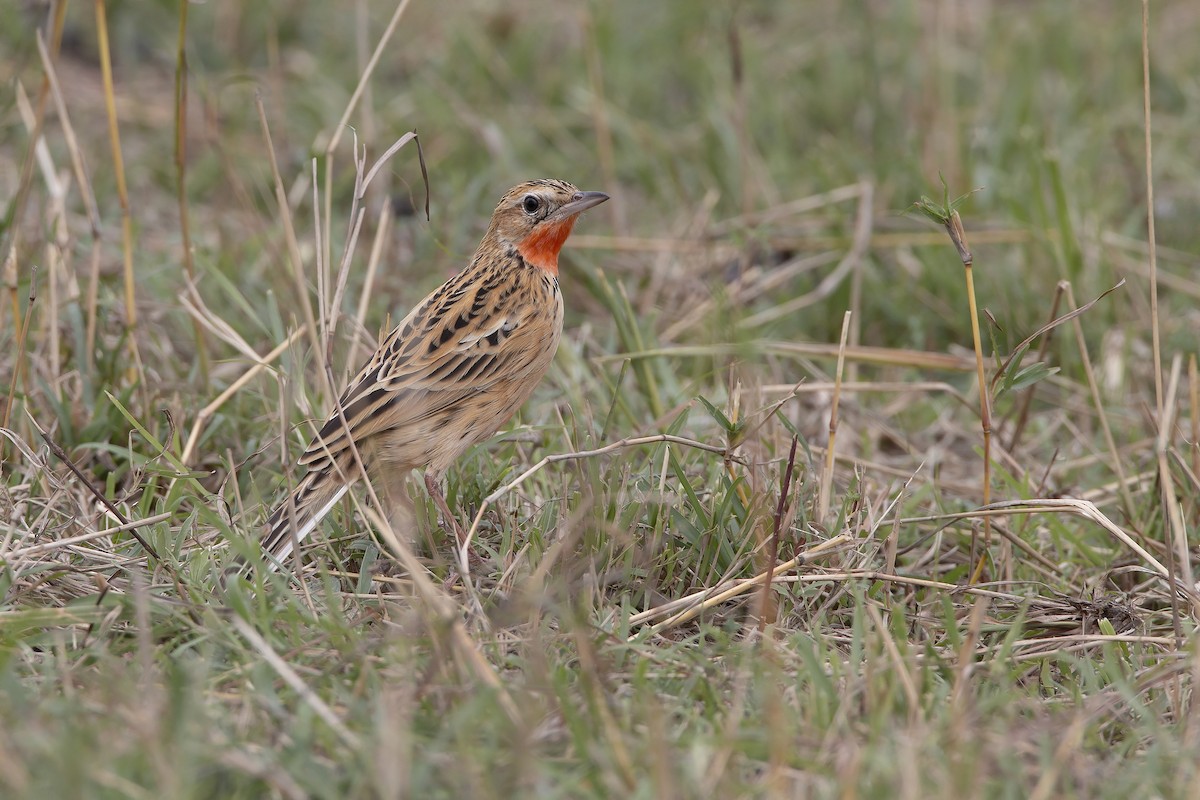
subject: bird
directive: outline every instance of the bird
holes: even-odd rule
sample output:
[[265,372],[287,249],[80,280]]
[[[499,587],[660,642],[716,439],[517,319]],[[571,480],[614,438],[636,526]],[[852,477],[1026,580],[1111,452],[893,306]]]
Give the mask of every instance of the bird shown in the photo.
[[402,506],[405,478],[415,469],[424,469],[424,484],[437,509],[462,545],[465,537],[439,486],[443,474],[469,447],[492,436],[524,404],[551,365],[562,334],[564,306],[559,284],[558,257],[580,214],[608,200],[605,192],[583,191],[562,180],[542,179],[520,183],[503,195],[468,266],[427,295],[398,323],[341,393],[338,402],[297,463],[308,470],[268,518],[261,543],[271,570],[282,564],[361,476],[360,462],[394,519]]

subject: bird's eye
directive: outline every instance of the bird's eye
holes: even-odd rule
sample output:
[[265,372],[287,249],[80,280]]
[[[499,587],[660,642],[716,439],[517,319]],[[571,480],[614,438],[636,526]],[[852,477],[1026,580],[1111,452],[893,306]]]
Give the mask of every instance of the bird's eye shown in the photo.
[[541,206],[541,201],[534,195],[526,195],[522,203],[523,209],[527,214],[532,215],[536,213]]

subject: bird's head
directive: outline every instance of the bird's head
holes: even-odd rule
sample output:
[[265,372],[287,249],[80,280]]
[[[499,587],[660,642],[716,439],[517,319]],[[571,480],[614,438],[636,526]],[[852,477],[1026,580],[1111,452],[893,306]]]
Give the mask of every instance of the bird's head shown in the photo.
[[522,183],[507,192],[494,210],[488,236],[495,237],[502,246],[510,246],[517,250],[526,262],[556,275],[558,271],[558,254],[569,235],[579,214],[607,200],[609,195],[593,191],[580,191],[565,181],[544,179]]

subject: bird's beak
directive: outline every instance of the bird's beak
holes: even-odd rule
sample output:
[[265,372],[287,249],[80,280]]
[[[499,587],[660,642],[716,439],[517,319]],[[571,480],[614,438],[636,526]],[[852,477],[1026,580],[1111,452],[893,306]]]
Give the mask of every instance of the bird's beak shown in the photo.
[[596,191],[576,192],[571,201],[557,210],[553,217],[560,220],[571,218],[608,200],[610,195]]

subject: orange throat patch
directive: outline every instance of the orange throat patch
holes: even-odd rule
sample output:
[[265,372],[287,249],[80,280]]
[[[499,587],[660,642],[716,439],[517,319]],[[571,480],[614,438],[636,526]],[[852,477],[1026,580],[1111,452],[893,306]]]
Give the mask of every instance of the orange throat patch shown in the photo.
[[525,261],[554,275],[558,276],[558,254],[571,232],[576,218],[574,216],[554,224],[541,224],[517,244],[516,248]]

